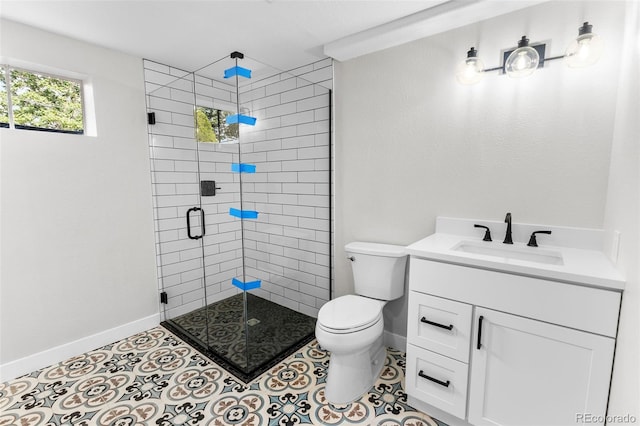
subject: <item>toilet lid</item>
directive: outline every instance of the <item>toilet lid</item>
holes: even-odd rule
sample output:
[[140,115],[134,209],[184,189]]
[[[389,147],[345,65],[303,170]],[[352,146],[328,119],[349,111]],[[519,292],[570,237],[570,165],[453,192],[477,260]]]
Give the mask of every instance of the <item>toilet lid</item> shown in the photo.
[[321,308],[318,314],[318,322],[325,328],[337,330],[355,329],[368,325],[377,321],[382,314],[382,309],[384,302],[377,300],[355,295],[347,295],[339,297],[328,302]]

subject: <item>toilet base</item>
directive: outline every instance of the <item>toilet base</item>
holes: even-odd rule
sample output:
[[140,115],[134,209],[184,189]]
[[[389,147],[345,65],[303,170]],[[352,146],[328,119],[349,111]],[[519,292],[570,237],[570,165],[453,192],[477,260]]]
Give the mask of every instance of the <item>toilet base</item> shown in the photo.
[[370,346],[365,348],[361,352],[348,354],[337,354],[332,352],[329,364],[328,375],[325,390],[325,397],[327,401],[333,404],[346,404],[358,399],[364,395],[373,385],[377,379],[384,366],[386,357],[386,348],[384,347],[382,335]]

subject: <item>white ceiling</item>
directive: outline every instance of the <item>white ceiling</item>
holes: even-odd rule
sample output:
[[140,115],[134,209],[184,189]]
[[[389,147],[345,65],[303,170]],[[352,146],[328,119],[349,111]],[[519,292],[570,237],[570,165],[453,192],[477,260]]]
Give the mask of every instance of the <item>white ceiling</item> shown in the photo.
[[343,0],[339,1],[313,0],[203,0],[164,1],[160,0],[132,1],[110,0],[103,1],[83,0],[70,1],[54,0],[0,0],[0,17],[12,20],[187,70],[193,71],[226,56],[234,50],[283,70],[288,70],[324,58],[323,45],[443,3],[443,0]]

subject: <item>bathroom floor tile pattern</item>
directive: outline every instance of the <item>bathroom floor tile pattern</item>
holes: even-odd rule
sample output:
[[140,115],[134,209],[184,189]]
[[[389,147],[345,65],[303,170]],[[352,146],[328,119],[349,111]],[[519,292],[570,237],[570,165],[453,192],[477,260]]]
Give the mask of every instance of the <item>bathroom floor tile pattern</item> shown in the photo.
[[388,348],[385,368],[374,386],[360,399],[350,404],[333,406],[323,398],[329,354],[313,341],[253,381],[245,384],[233,377],[162,327],[157,327],[144,332],[5,383],[0,384],[0,426],[77,425],[123,426],[128,425],[208,425],[215,426],[232,425],[253,426],[332,425],[447,426],[407,405],[404,387],[405,354]]

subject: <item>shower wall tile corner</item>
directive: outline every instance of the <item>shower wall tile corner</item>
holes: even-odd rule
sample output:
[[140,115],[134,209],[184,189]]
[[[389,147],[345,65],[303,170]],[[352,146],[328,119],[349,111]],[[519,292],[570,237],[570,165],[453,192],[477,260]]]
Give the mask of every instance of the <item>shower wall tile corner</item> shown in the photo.
[[[329,160],[329,91],[332,86],[332,61],[326,59],[240,88],[240,107],[248,106],[253,116],[258,118],[258,125],[249,130],[243,126],[241,132],[242,163],[256,164],[257,173],[242,175],[242,209],[259,211],[259,222],[241,221],[228,215],[229,208],[240,204],[239,190],[202,199],[208,236],[205,241],[203,262],[198,243],[185,238],[187,230],[184,215],[188,208],[199,204],[198,164],[193,124],[193,104],[233,109],[235,96],[226,85],[201,76],[193,77],[191,73],[150,61],[144,60],[148,112],[156,112],[156,124],[149,127],[159,285],[169,293],[166,320],[203,306],[205,285],[208,304],[236,294],[239,290],[231,285],[231,279],[242,275],[242,259],[241,238],[244,233],[244,264],[247,280],[260,279],[263,285],[254,294],[308,315],[316,316],[319,309],[329,298],[330,275],[329,258],[333,248],[329,246],[329,214]],[[231,173],[229,162],[239,162],[238,154],[224,151],[223,145],[200,144],[200,178],[239,188],[238,175]]]

